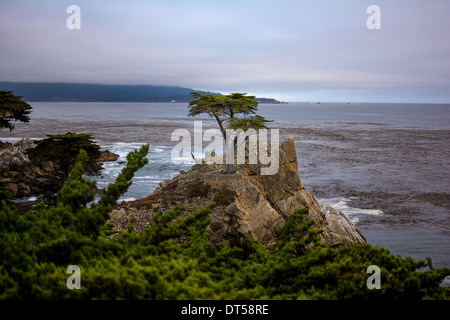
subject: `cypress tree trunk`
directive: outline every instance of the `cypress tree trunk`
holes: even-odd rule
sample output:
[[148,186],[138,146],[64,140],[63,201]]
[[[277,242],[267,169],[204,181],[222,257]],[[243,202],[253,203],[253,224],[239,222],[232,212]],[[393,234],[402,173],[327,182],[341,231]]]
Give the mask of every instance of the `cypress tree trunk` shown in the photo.
[[216,113],[214,113],[214,117],[215,117],[218,124],[220,128],[222,134],[225,140],[226,138],[226,132],[223,126],[222,122]]

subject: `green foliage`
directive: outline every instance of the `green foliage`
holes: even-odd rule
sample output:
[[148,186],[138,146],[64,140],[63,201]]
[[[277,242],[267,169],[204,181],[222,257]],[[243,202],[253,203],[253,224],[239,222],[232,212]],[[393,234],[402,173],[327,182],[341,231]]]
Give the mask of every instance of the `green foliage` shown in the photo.
[[0,181],[0,210],[4,209],[5,208],[11,204],[10,198],[11,196],[9,191],[7,188],[7,184],[5,181],[1,180]]
[[314,221],[310,219],[305,220],[305,215],[309,211],[306,209],[298,209],[293,212],[282,228],[274,227],[274,233],[277,240],[274,249],[281,255],[287,258],[292,257],[297,257],[302,255],[312,246],[318,246],[320,242],[319,234],[323,231],[312,228]]
[[135,219],[135,215],[131,215],[130,222],[127,227],[127,231],[130,233],[134,231]]
[[195,99],[190,102],[188,115],[193,117],[202,114],[207,114],[211,117],[215,118],[225,139],[226,137],[226,128],[227,124],[230,129],[242,129],[245,131],[251,128],[257,130],[263,128],[267,128],[264,123],[272,122],[259,115],[253,116],[256,113],[258,104],[254,96],[248,96],[244,93],[233,93],[229,95],[223,96],[207,94],[203,94],[196,92],[191,93]]
[[[128,155],[128,163],[116,181],[106,189],[99,203],[88,208],[86,204],[91,200],[90,189],[91,181],[82,178],[83,167],[88,158],[86,152],[81,151],[70,177],[60,191],[57,206],[51,209],[41,203],[23,216],[17,215],[3,199],[0,214],[0,299],[378,299],[393,300],[446,299],[450,297],[449,289],[438,286],[450,272],[449,268],[417,271],[426,266],[425,262],[391,255],[387,249],[366,245],[339,248],[319,243],[319,230],[314,229],[313,221],[306,219],[307,209],[295,210],[283,226],[274,230],[276,241],[271,247],[264,245],[248,236],[242,248],[228,246],[226,241],[220,247],[213,247],[208,242],[207,227],[211,220],[208,215],[214,207],[214,203],[185,216],[183,206],[175,206],[172,210],[154,215],[152,225],[140,233],[133,232],[135,219],[133,215],[126,232],[116,232],[106,222],[113,205],[130,184],[134,173],[147,162],[148,145]],[[381,290],[369,290],[366,286],[368,265],[378,265],[381,269]],[[78,265],[81,269],[81,289],[69,290],[65,284],[69,276],[66,271],[69,265]]]
[[54,135],[47,135],[47,138],[35,142],[37,147],[27,150],[27,154],[34,159],[52,161],[59,169],[61,175],[60,179],[64,182],[68,177],[75,164],[78,155],[82,149],[87,153],[88,157],[87,161],[85,161],[84,169],[87,174],[94,175],[98,173],[101,168],[97,161],[101,154],[100,151],[100,146],[94,142],[92,136],[89,134],[79,134],[68,132],[64,134]]
[[21,96],[17,96],[12,93],[14,91],[8,91],[0,90],[0,130],[3,128],[8,128],[11,132],[15,126],[10,122],[15,121],[20,121],[26,123],[30,121],[29,115],[31,112],[32,107],[27,103],[23,101]]
[[267,128],[265,124],[265,123],[272,122],[272,120],[268,120],[263,117],[259,115],[254,115],[256,116],[251,116],[243,118],[236,118],[230,119],[229,124],[230,129],[238,130],[239,129],[246,131],[251,128],[255,130],[264,129],[262,128]]

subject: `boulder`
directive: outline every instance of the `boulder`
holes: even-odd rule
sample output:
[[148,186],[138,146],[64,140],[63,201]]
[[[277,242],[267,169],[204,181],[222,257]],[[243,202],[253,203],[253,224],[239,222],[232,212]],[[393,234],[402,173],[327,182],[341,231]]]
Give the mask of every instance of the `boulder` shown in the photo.
[[101,151],[101,155],[99,159],[97,160],[101,163],[106,162],[111,162],[116,161],[119,157],[119,155],[109,151],[110,150],[103,150],[105,151]]

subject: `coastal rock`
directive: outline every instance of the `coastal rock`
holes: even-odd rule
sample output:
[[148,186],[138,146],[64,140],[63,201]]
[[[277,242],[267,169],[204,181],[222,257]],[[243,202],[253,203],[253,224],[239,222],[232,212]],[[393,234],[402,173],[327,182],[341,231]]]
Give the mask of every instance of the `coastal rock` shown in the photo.
[[275,243],[273,228],[282,226],[295,209],[309,208],[308,218],[315,220],[315,227],[324,231],[320,236],[323,243],[333,244],[341,242],[349,246],[367,241],[364,237],[344,214],[328,206],[323,206],[313,195],[305,189],[298,173],[298,164],[295,146],[293,139],[288,139],[279,146],[279,169],[275,175],[259,175],[261,164],[247,164],[233,165],[233,174],[226,174],[225,165],[213,164],[196,164],[187,172],[182,172],[171,180],[166,180],[148,197],[119,205],[111,213],[109,222],[114,224],[116,230],[126,230],[131,215],[135,215],[135,231],[140,232],[151,224],[155,213],[169,211],[176,203],[187,206],[186,215],[213,201],[218,204],[210,214],[212,221],[208,227],[211,244],[220,245],[225,239],[234,245],[242,245],[246,235],[259,239],[265,246]]
[[[60,182],[58,176],[55,176],[55,172],[59,169],[52,161],[38,160],[30,160],[25,151],[37,145],[30,139],[26,138],[19,141],[14,144],[8,143],[2,143],[0,146],[0,178],[7,182],[7,187],[11,195],[15,198],[28,197],[33,195],[46,194],[53,194],[56,192],[55,187]],[[101,152],[101,157],[98,161],[100,165],[108,161],[116,161],[120,156],[107,150]]]
[[24,197],[32,195],[34,193],[39,193],[39,186],[43,181],[40,179],[43,173],[42,168],[39,166],[32,163],[26,154],[26,150],[35,146],[34,142],[30,139],[22,139],[14,144],[10,144],[0,151],[0,176],[7,184],[8,189],[14,197]]
[[101,163],[106,162],[111,162],[116,161],[119,157],[119,155],[115,153],[108,151],[110,150],[104,150],[106,151],[101,151],[101,155],[99,159],[97,160]]
[[0,141],[0,151],[5,150],[3,149],[11,148],[13,145],[9,142],[4,142]]

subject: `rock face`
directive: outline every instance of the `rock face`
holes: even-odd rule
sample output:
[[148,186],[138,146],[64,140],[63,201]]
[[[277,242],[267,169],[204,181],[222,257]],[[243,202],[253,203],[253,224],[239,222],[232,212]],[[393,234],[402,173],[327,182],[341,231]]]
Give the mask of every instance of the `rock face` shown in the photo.
[[10,192],[15,197],[24,197],[41,193],[43,185],[49,183],[49,179],[47,177],[54,169],[52,162],[43,162],[38,164],[31,162],[25,152],[26,150],[35,146],[34,142],[29,139],[22,139],[13,145],[9,145],[0,151],[0,176],[2,180],[6,181]]
[[106,162],[112,162],[116,161],[119,157],[119,155],[111,152],[108,150],[104,150],[106,151],[101,151],[101,155],[99,159],[97,160],[101,163]]
[[[14,144],[6,143],[0,145],[0,179],[7,181],[8,190],[14,198],[28,197],[32,195],[47,194],[45,193],[53,194],[58,191],[56,188],[61,182],[55,172],[58,168],[50,161],[31,161],[25,151],[36,146],[32,140],[27,138],[19,141]],[[120,156],[107,150],[102,152],[101,157],[98,161],[100,165],[108,161],[116,161]]]
[[303,185],[298,173],[298,164],[295,146],[293,139],[289,139],[279,146],[279,169],[275,175],[259,175],[261,165],[242,164],[233,166],[234,174],[225,174],[226,170],[225,165],[196,164],[187,172],[181,172],[175,179],[163,181],[153,194],[148,197],[131,202],[121,204],[112,211],[109,223],[114,223],[116,230],[126,230],[131,215],[135,215],[135,231],[139,232],[151,224],[155,212],[165,212],[176,204],[184,204],[187,208],[186,215],[194,211],[199,207],[214,201],[219,205],[210,213],[212,221],[208,228],[211,243],[218,244],[227,239],[231,244],[242,245],[245,235],[250,235],[268,246],[275,242],[273,228],[282,226],[290,214],[296,209],[309,208],[308,217],[316,222],[314,226],[325,231],[321,235],[322,242],[330,244],[341,242],[349,246],[359,243],[365,243],[366,239],[345,215],[331,207],[320,204],[313,194],[307,191]]

